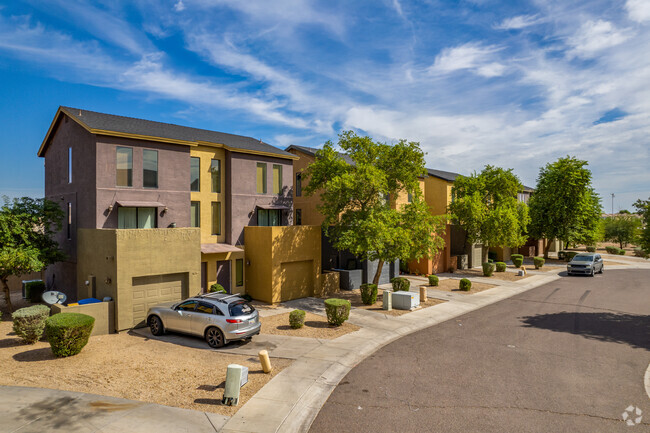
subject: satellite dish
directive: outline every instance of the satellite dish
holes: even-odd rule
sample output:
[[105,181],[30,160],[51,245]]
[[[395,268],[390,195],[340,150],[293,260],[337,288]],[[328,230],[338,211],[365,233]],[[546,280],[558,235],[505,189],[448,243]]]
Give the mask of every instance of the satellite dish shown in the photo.
[[50,305],[57,304],[62,304],[67,300],[67,296],[63,293],[58,291],[47,291],[43,293],[42,298],[44,302]]

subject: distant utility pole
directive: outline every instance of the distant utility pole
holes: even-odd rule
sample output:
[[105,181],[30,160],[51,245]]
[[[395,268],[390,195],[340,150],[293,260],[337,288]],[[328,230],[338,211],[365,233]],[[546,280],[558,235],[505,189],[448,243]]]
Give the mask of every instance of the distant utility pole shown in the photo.
[[614,215],[614,202],[615,194],[613,193],[611,193],[612,201],[612,210],[611,214]]

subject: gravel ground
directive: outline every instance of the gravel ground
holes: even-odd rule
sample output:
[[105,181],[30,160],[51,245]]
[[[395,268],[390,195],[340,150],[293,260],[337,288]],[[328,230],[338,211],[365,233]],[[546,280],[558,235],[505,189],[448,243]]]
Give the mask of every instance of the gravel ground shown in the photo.
[[[460,270],[453,273],[454,278],[474,278],[472,277],[491,278],[506,281],[518,281],[529,277],[530,274],[523,276],[517,276],[517,274],[512,272],[497,272],[495,271],[491,277],[484,277],[482,269],[470,269],[466,270]],[[514,266],[510,268],[515,269]],[[531,268],[527,268],[528,271]]]
[[[58,359],[53,357],[48,342],[40,341],[33,345],[24,345],[13,332],[9,314],[3,312],[0,328],[0,363],[2,370],[0,385],[25,386],[84,392],[217,413],[231,416],[275,375],[291,364],[291,360],[272,358],[273,372],[267,375],[262,372],[258,359],[254,357],[224,354],[208,349],[197,349],[123,333],[91,337],[88,344],[79,355]],[[238,407],[221,406],[227,364],[232,362],[249,367],[249,382],[241,390],[240,403]],[[18,307],[25,306],[18,296],[14,305]]]
[[459,287],[459,283],[460,279],[448,278],[449,279],[440,280],[438,286],[426,286],[429,288],[439,290],[447,291],[451,291],[466,294],[472,294],[496,287],[495,285],[485,284],[486,283],[473,282],[470,291],[460,291]]
[[[415,310],[399,310],[393,309],[389,311],[383,310],[383,291],[379,290],[376,303],[372,305],[362,304],[360,290],[356,288],[356,290],[338,292],[335,297],[349,300],[353,308],[358,308],[385,314],[392,316],[400,316]],[[420,304],[420,307],[425,308],[439,304],[446,301],[430,298],[428,298],[426,302]]]
[[262,326],[261,331],[262,334],[267,334],[284,335],[300,337],[307,337],[325,339],[333,339],[354,331],[361,328],[348,322],[338,327],[330,326],[327,321],[326,317],[308,312],[306,312],[304,327],[298,329],[294,329],[289,326],[289,313],[286,313],[260,318]]

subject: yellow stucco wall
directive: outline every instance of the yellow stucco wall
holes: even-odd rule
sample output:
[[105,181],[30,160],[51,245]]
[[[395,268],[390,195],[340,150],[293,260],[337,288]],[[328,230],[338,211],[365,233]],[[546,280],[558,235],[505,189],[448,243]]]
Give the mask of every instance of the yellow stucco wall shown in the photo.
[[[207,288],[217,282],[217,261],[227,260],[231,261],[231,284],[230,288],[226,288],[226,290],[230,290],[230,293],[237,294],[244,294],[246,291],[246,267],[245,262],[243,267],[244,275],[244,284],[241,286],[236,286],[236,259],[245,259],[245,253],[243,252],[233,252],[213,254],[201,254],[201,261],[207,264]],[[244,249],[244,246],[239,246],[239,248]]]
[[451,191],[453,183],[431,176],[427,176],[425,180],[425,200],[429,206],[433,215],[443,215],[447,213],[447,207],[451,202]]
[[[396,209],[401,206],[409,203],[408,197],[408,193],[404,192],[400,192],[395,199],[391,198],[391,208]],[[424,197],[425,191],[425,178],[419,178],[419,188]]]
[[88,315],[95,318],[92,334],[90,335],[104,335],[116,332],[115,328],[114,301],[105,302],[72,306],[65,306],[57,304],[52,305],[52,314],[63,313],[79,313]]
[[317,209],[317,205],[320,204],[320,193],[317,192],[309,198],[305,195],[304,190],[308,183],[306,178],[302,178],[302,196],[295,196],[296,186],[296,174],[302,172],[310,164],[314,162],[315,158],[295,149],[292,149],[288,151],[300,158],[293,161],[293,186],[294,196],[293,200],[294,214],[294,222],[296,209],[301,209],[302,219],[302,225],[321,225],[324,219],[322,215]]
[[[226,242],[225,215],[225,183],[226,179],[225,168],[225,150],[222,148],[217,148],[205,146],[197,146],[190,149],[190,156],[200,158],[200,192],[191,192],[191,201],[196,201],[200,202],[200,213],[201,243]],[[212,193],[212,175],[210,169],[212,159],[217,159],[221,161],[221,193]],[[221,234],[217,236],[212,234],[212,202],[221,202]]]
[[[322,278],[321,271],[321,231],[320,226],[301,226],[267,227],[245,227],[245,273],[247,292],[254,298],[269,303],[277,303],[287,299],[288,293],[283,294],[282,287],[283,269],[291,268],[293,274],[289,277],[295,281],[309,281],[312,286],[306,296],[312,296],[321,291]],[[328,281],[328,290],[334,285],[334,281]]]

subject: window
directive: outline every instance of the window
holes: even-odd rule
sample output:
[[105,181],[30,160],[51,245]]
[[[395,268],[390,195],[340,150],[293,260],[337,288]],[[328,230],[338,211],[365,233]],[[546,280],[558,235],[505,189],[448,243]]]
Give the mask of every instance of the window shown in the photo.
[[203,302],[199,302],[196,308],[196,312],[200,313],[209,314],[214,314],[214,307],[211,305],[207,303]]
[[116,152],[116,186],[132,187],[133,167],[133,149],[125,147],[117,147]]
[[221,193],[221,160],[216,159],[212,159],[210,168],[211,172],[212,193]]
[[72,205],[69,201],[67,204],[67,239],[71,241],[72,212]]
[[301,175],[301,173],[297,173],[296,176],[296,188],[295,193],[296,197],[300,197],[302,194]]
[[221,235],[221,202],[212,202],[212,235]]
[[236,259],[236,287],[240,287],[244,285],[243,269],[243,259]]
[[190,191],[200,191],[200,158],[196,157],[191,157],[190,169],[191,169],[191,178]]
[[413,199],[412,193],[409,192],[407,198],[408,203],[412,203],[412,199]]
[[255,308],[245,300],[235,301],[229,304],[228,309],[229,307],[230,316],[233,317],[242,316],[252,314],[255,310]]
[[257,194],[266,194],[267,190],[266,183],[266,163],[257,163]]
[[295,212],[295,225],[301,225],[302,223],[301,213],[301,209],[296,209]]
[[280,209],[258,209],[257,215],[258,221],[258,226],[282,226],[282,214]]
[[68,183],[72,183],[72,149],[73,148],[69,147],[68,158]]
[[282,166],[280,165],[275,165],[274,163],[273,168],[273,194],[280,194],[282,191]]
[[143,152],[143,188],[158,188],[158,151],[145,149]]
[[200,227],[200,202],[194,201],[192,201],[191,204],[191,216],[190,214],[191,219],[190,226],[193,227]]
[[197,301],[187,301],[182,303],[176,307],[176,310],[189,311],[194,311],[197,304]]
[[147,229],[156,228],[156,208],[150,207],[143,207],[139,208],[135,207],[118,207],[118,229]]

